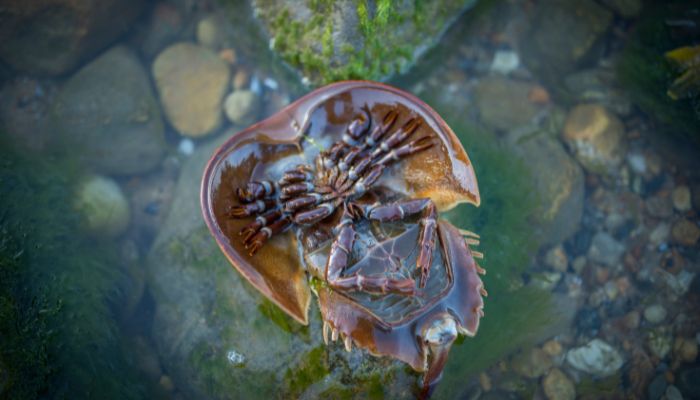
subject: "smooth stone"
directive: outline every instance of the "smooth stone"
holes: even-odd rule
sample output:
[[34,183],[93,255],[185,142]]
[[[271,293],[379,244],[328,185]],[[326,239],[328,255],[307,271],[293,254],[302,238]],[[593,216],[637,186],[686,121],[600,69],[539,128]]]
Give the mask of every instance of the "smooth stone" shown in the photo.
[[588,251],[588,258],[593,261],[610,267],[614,267],[618,265],[622,256],[625,251],[625,246],[609,234],[606,232],[597,232],[594,236],[590,247]]
[[683,213],[691,210],[692,208],[691,194],[689,186],[682,185],[677,187],[673,190],[671,195],[674,208],[678,211]]
[[249,90],[238,90],[231,93],[226,99],[224,103],[224,110],[227,117],[230,121],[238,125],[245,126],[249,125],[256,120],[260,110],[260,101],[257,95],[253,92]]
[[624,150],[624,128],[621,121],[614,115],[598,104],[585,104],[577,106],[569,112],[564,126],[563,138],[578,160],[586,170],[592,173],[603,174],[614,172],[623,160]]
[[568,258],[563,246],[560,244],[556,246],[549,249],[545,255],[544,259],[545,265],[555,270],[562,272],[566,272],[568,265]]
[[140,51],[150,60],[154,58],[163,48],[177,40],[179,34],[183,28],[183,16],[177,6],[166,1],[161,1],[154,5],[148,24],[140,37]]
[[667,313],[666,309],[660,304],[654,304],[645,308],[643,313],[645,320],[652,324],[658,324],[665,320]]
[[651,216],[655,218],[664,219],[670,218],[673,214],[673,205],[671,197],[667,195],[660,194],[652,197],[647,200],[645,204],[647,213]]
[[568,378],[564,372],[557,368],[553,368],[543,380],[542,384],[546,397],[550,400],[574,400],[576,396],[575,387],[572,381]]
[[219,50],[224,44],[226,40],[224,25],[225,21],[219,15],[211,15],[205,17],[198,22],[196,29],[196,36],[197,42],[203,46],[210,48],[214,50]]
[[118,236],[125,232],[130,222],[130,211],[129,204],[119,185],[111,178],[96,175],[92,175],[83,179],[77,186],[74,202],[74,207],[83,217],[84,223],[83,228],[98,237],[113,238]]
[[683,394],[690,399],[700,398],[700,367],[696,366],[681,371],[677,374],[678,380],[677,378],[676,384]]
[[142,173],[158,165],[166,151],[164,128],[159,106],[151,89],[151,83],[143,67],[134,53],[126,47],[118,46],[111,49],[73,75],[63,86],[57,95],[51,111],[51,118],[62,143],[70,154],[78,156],[101,172],[120,175]]
[[670,332],[666,326],[660,326],[650,330],[647,335],[647,345],[652,354],[656,356],[660,359],[664,359],[668,355],[672,348],[672,343],[673,339]]
[[530,124],[541,107],[528,100],[528,96],[535,86],[530,83],[522,82],[500,77],[487,77],[479,81],[474,90],[475,102],[483,123],[491,128],[507,131]]
[[693,338],[689,338],[677,337],[674,343],[674,354],[676,354],[680,361],[690,363],[694,362],[696,360],[698,353],[698,345],[697,341]]
[[603,340],[597,338],[592,340],[584,346],[571,349],[567,352],[566,359],[571,366],[580,371],[599,377],[606,377],[615,374],[622,366],[624,360],[618,351]]
[[680,391],[676,386],[671,385],[667,387],[667,389],[665,393],[665,400],[683,400],[683,397]]
[[180,134],[195,138],[209,134],[219,127],[222,121],[221,114],[221,104],[229,83],[230,70],[226,62],[219,57],[215,52],[205,47],[182,41],[167,48],[159,54],[153,64],[152,71],[165,113],[169,121]]
[[684,246],[695,246],[700,238],[700,227],[695,223],[687,219],[682,219],[677,221],[672,225],[671,232],[671,237],[674,242]]
[[56,76],[70,72],[93,57],[113,42],[130,28],[146,7],[146,3],[139,0],[33,0],[31,1],[4,1],[0,9],[2,23],[0,23],[0,58],[18,70],[30,75],[47,75]]

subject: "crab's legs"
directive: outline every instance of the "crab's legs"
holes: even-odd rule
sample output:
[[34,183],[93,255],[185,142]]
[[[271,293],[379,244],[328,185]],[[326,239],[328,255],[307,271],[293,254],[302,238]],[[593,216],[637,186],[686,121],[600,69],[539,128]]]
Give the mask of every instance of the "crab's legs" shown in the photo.
[[391,204],[380,206],[367,206],[365,209],[365,214],[368,219],[380,222],[387,222],[404,220],[407,217],[413,216],[420,213],[421,232],[418,242],[420,248],[416,263],[416,267],[421,270],[420,285],[421,289],[426,284],[432,262],[432,256],[435,248],[437,219],[437,210],[435,205],[432,200],[428,198],[395,202]]
[[351,213],[346,209],[341,220],[334,229],[337,235],[331,247],[328,261],[326,265],[325,278],[329,285],[335,289],[346,291],[363,291],[371,293],[396,293],[408,295],[414,294],[415,290],[415,284],[414,280],[409,278],[401,279],[389,278],[385,276],[365,276],[359,273],[347,276],[340,276],[350,261],[350,257],[354,243],[356,233],[353,226],[354,222]]

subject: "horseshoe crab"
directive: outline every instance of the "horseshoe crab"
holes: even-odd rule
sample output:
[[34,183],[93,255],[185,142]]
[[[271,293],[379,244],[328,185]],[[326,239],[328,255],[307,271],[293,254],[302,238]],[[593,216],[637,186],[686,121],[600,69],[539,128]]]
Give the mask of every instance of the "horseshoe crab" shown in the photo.
[[456,228],[439,217],[439,213],[465,201],[478,207],[480,198],[475,174],[467,154],[453,132],[434,110],[412,95],[387,85],[363,81],[346,81],[326,86],[306,95],[273,116],[234,135],[215,152],[205,170],[201,188],[201,206],[206,223],[229,261],[253,286],[300,323],[307,324],[312,289],[316,293],[322,318],[324,341],[341,339],[349,352],[354,345],[376,355],[386,355],[403,361],[424,374],[424,394],[439,380],[451,346],[459,334],[476,335],[486,293],[478,274],[485,271],[473,260],[484,256],[470,247],[478,244],[478,234]]

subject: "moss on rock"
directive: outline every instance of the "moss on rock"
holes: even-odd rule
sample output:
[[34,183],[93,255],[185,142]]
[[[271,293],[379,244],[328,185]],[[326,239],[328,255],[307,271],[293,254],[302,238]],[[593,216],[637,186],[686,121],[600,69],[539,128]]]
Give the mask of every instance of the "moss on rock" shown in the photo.
[[283,60],[298,70],[303,77],[313,84],[323,84],[338,80],[351,79],[383,80],[395,73],[405,71],[422,54],[435,43],[452,21],[475,1],[469,0],[444,0],[433,2],[418,0],[405,0],[397,3],[387,0],[352,0],[337,2],[325,0],[308,0],[300,2],[280,0],[255,0],[255,13],[269,32],[271,48],[277,52]]

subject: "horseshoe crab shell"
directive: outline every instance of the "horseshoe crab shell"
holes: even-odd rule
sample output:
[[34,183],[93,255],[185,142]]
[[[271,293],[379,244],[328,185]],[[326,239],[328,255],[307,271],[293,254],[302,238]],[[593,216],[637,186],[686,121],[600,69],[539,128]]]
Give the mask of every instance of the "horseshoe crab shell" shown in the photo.
[[[280,176],[285,167],[313,160],[320,150],[339,140],[347,124],[363,109],[368,110],[373,119],[377,119],[391,108],[399,109],[400,115],[415,115],[423,121],[420,130],[436,139],[437,145],[403,161],[376,183],[406,198],[432,198],[440,212],[464,202],[479,206],[480,198],[474,170],[466,152],[453,132],[436,112],[413,95],[387,85],[368,81],[346,81],[326,86],[309,93],[272,116],[237,133],[216,150],[205,169],[200,192],[203,216],[217,243],[233,266],[257,289],[300,323],[307,324],[311,293],[295,233],[290,231],[275,237],[254,256],[248,256],[237,234],[246,221],[227,218],[226,212],[235,201],[234,190],[249,180]],[[319,299],[326,304],[343,304],[331,293],[319,291]]]

